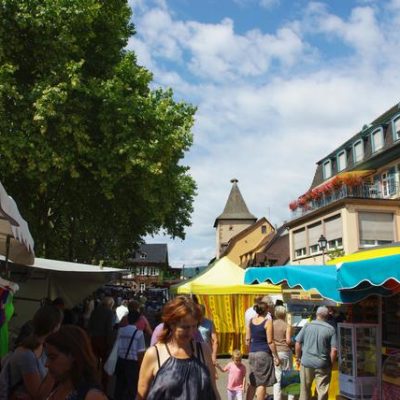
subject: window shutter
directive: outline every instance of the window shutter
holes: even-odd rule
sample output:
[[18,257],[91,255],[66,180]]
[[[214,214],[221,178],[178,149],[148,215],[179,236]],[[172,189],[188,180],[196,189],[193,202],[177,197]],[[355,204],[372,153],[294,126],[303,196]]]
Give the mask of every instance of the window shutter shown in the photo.
[[318,244],[318,240],[322,234],[322,224],[320,223],[308,227],[308,234],[309,242],[309,246],[312,246]]
[[375,189],[377,194],[381,192],[380,187],[380,179],[378,175],[377,175],[375,176],[374,177],[374,183]]
[[394,195],[396,192],[396,171],[395,167],[391,167],[388,172],[389,190],[389,195]]
[[342,238],[342,220],[340,216],[341,215],[330,218],[324,221],[325,223],[325,234],[326,238],[328,241],[336,239]]
[[394,136],[395,140],[399,139],[400,137],[400,117],[399,117],[394,120]]
[[293,233],[293,237],[294,249],[296,250],[307,247],[306,246],[306,240],[305,229],[300,230],[296,231]]
[[394,230],[393,221],[393,214],[387,213],[359,212],[359,218],[360,240],[378,240],[393,241],[394,235],[393,228]]

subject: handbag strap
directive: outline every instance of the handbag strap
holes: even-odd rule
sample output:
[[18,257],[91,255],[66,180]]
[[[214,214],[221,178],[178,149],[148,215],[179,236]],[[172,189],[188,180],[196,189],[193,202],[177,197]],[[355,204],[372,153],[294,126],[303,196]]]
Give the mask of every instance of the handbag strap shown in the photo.
[[128,348],[125,355],[125,359],[127,359],[128,355],[130,350],[135,336],[138,330],[137,327],[133,334],[130,340]]

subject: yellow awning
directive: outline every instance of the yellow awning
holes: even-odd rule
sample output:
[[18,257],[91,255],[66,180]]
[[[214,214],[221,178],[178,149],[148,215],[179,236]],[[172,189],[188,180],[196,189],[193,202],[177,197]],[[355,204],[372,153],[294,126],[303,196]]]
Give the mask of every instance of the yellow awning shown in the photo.
[[351,254],[347,255],[327,261],[326,265],[327,264],[336,264],[345,262],[349,262],[365,260],[370,259],[387,256],[391,255],[400,254],[400,246],[393,246],[389,247],[374,248],[369,250],[361,251]]
[[202,274],[190,280],[170,289],[179,294],[206,294],[211,295],[218,294],[222,295],[227,294],[282,294],[281,286],[277,285],[266,284],[248,285],[244,285],[244,277],[245,271],[226,257],[223,257],[210,267]]

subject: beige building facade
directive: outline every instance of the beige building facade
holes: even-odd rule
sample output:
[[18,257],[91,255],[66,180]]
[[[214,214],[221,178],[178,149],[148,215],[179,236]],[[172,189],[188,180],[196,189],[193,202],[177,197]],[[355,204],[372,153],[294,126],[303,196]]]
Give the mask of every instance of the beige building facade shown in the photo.
[[[362,130],[317,163],[317,167],[311,188],[290,205],[292,212],[292,219],[288,222],[290,246],[290,264],[299,265],[320,264],[329,259],[329,253],[341,251],[345,254],[350,254],[360,250],[400,241],[400,104],[394,106],[368,125],[364,126]],[[323,253],[317,243],[322,234],[328,243],[326,249]]]
[[[344,254],[350,254],[363,249],[391,243],[400,240],[400,200],[384,200],[352,199],[342,199],[333,207],[311,214],[291,225],[290,234],[290,251],[291,265],[304,265],[321,264],[329,259],[329,253],[333,250],[343,250]],[[322,234],[327,239],[327,248],[323,254],[318,245],[318,240]]]
[[222,256],[226,256],[237,265],[244,267],[248,266],[248,261],[251,260],[258,247],[264,243],[266,238],[270,236],[275,230],[274,228],[265,217],[261,218],[250,226],[242,230],[235,236],[231,237],[225,250]]

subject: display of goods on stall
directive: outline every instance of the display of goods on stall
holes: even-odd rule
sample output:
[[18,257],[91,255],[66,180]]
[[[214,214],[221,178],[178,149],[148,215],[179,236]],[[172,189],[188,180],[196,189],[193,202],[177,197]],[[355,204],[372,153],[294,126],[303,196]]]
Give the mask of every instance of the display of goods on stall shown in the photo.
[[354,323],[378,323],[378,314],[379,306],[378,297],[372,296],[358,303],[349,306],[350,310],[348,310],[348,316],[350,321]]

